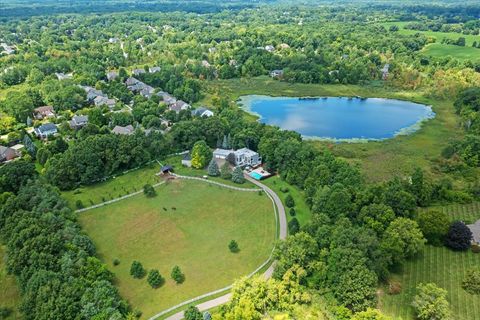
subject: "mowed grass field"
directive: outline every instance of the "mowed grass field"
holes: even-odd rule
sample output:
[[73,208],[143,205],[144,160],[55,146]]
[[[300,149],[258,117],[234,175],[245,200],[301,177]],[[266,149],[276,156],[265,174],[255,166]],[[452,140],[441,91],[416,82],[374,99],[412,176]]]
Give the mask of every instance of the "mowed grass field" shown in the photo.
[[[403,29],[405,28],[403,27],[411,22],[388,22],[381,24],[388,29],[390,26],[395,25],[399,27],[399,31],[396,32],[403,35],[414,35],[418,33],[424,34],[426,37],[435,38],[436,43],[427,45],[422,52],[429,56],[440,57],[451,56],[460,60],[480,60],[480,49],[471,47],[474,42],[480,42],[480,35],[465,35],[460,33],[450,32],[418,31],[420,30]],[[461,37],[464,37],[466,41],[466,46],[462,47],[453,45],[441,44],[442,39],[456,40]]]
[[[79,215],[79,221],[96,245],[99,256],[116,275],[116,283],[122,296],[128,300],[132,306],[144,312],[142,318],[147,318],[163,310],[189,299],[229,285],[236,279],[252,272],[269,258],[275,239],[275,219],[272,201],[264,194],[260,195],[256,192],[247,192],[235,191],[198,181],[176,180],[157,188],[157,197],[147,199],[143,194],[100,208],[84,212]],[[129,273],[131,263],[135,260],[140,261],[146,269],[158,269],[167,282],[161,287],[153,290],[147,283],[146,278],[140,280],[132,278]],[[177,285],[170,277],[171,269],[176,265],[180,266],[186,277],[185,283]],[[229,251],[228,245],[231,240],[237,240],[241,252],[234,254]],[[112,266],[113,259],[120,259],[120,265]]]
[[[379,304],[380,308],[387,314],[398,319],[414,319],[414,311],[411,305],[415,293],[415,289],[418,284],[432,282],[448,291],[448,300],[455,320],[480,320],[480,296],[470,294],[462,289],[461,284],[468,270],[473,267],[480,268],[480,254],[475,254],[470,251],[464,252],[456,252],[443,247],[435,247],[427,245],[422,255],[411,261],[407,262],[400,273],[393,275],[392,279],[401,283],[403,291],[397,295],[387,295],[387,288],[382,288]],[[452,220],[464,220],[467,224],[480,219],[480,202],[464,205],[451,205],[443,207],[435,207],[431,209],[442,210],[450,215]]]
[[6,307],[12,310],[12,314],[5,319],[11,320],[18,319],[22,318],[20,313],[17,309],[19,305],[21,300],[20,296],[15,280],[13,276],[7,274],[5,263],[5,247],[0,245],[0,307]]
[[[438,174],[431,169],[433,160],[439,157],[443,148],[453,139],[460,139],[463,134],[462,130],[458,125],[458,118],[454,111],[453,102],[436,100],[425,97],[422,92],[397,90],[385,87],[380,82],[365,86],[349,85],[292,84],[285,82],[274,80],[268,77],[257,77],[259,78],[245,79],[221,80],[209,82],[208,94],[205,99],[206,102],[213,97],[222,95],[230,97],[233,103],[241,95],[260,94],[275,96],[356,96],[386,98],[405,100],[431,105],[436,117],[422,125],[421,129],[412,134],[377,142],[359,143],[336,143],[324,141],[310,141],[315,146],[321,148],[327,147],[335,154],[358,166],[370,182],[376,182],[388,180],[397,175],[402,176],[409,175],[418,165],[432,175]],[[255,117],[248,115],[253,121],[257,121]]]

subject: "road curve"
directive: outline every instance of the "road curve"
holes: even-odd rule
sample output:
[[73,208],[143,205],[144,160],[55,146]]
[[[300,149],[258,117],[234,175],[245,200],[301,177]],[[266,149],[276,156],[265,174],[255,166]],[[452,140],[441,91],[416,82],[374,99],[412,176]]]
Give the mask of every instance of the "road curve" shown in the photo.
[[[252,183],[264,190],[274,203],[277,209],[277,214],[279,226],[279,239],[284,240],[287,235],[287,220],[285,208],[281,200],[275,192],[270,188],[258,181],[247,175],[245,175],[245,178]],[[229,293],[214,299],[201,303],[195,306],[201,311],[205,311],[210,309],[224,304],[228,302],[233,294]],[[185,312],[181,311],[166,318],[166,320],[180,320],[184,318],[184,313]],[[272,263],[269,268],[265,271],[263,275],[267,279],[271,277],[273,273],[275,263]],[[162,312],[150,318],[149,320],[153,320],[158,318],[166,313]],[[169,309],[175,309],[184,305],[186,305],[183,303],[176,306]]]

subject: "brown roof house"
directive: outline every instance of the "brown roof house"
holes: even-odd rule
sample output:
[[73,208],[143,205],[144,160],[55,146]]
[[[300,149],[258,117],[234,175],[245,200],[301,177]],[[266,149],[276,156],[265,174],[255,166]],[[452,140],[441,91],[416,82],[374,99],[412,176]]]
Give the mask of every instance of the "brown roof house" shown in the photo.
[[21,154],[19,151],[9,147],[1,146],[0,147],[0,163],[10,161],[20,156]]
[[44,106],[36,108],[33,111],[33,115],[35,119],[40,120],[47,118],[54,118],[55,116],[55,112],[53,107],[51,106]]

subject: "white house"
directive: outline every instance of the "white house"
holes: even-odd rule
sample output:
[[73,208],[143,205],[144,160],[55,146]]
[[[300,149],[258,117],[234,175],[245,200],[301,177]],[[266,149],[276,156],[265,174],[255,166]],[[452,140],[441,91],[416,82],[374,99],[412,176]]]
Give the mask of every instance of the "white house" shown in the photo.
[[234,152],[235,158],[235,164],[238,166],[250,166],[254,167],[261,164],[262,163],[262,159],[258,153],[251,150],[247,148],[243,148]]
[[192,115],[194,116],[201,117],[210,117],[214,115],[214,113],[210,110],[206,108],[202,107],[201,107],[192,111]]

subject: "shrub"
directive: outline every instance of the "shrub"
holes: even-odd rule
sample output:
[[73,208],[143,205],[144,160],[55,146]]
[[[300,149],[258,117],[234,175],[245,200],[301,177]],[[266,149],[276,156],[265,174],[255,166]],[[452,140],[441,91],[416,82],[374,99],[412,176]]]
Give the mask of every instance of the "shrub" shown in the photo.
[[130,270],[130,275],[131,275],[135,278],[140,279],[144,277],[146,273],[146,272],[141,263],[137,261],[133,261]]
[[230,166],[228,162],[225,162],[222,166],[220,170],[221,179],[222,178],[226,180],[230,180],[232,177],[232,172],[230,168]]
[[239,184],[243,184],[245,181],[245,180],[242,169],[240,167],[236,167],[233,172],[232,174],[232,178],[231,180],[235,183]]
[[84,207],[83,202],[81,200],[77,200],[75,204],[77,209],[83,209]]
[[182,272],[179,266],[174,266],[171,273],[171,278],[178,284],[180,284],[184,282],[185,280],[185,276]]
[[471,247],[472,234],[469,228],[463,222],[459,221],[454,221],[451,225],[447,234],[445,241],[446,246],[450,247],[451,249],[459,251],[466,250]]
[[149,271],[147,279],[148,284],[153,288],[157,288],[161,286],[164,282],[164,280],[162,276],[160,274],[158,270],[154,269]]
[[235,253],[239,252],[239,248],[238,244],[235,240],[231,240],[228,246],[229,250],[233,253]]
[[430,211],[421,211],[418,216],[417,219],[418,224],[428,242],[429,243],[435,246],[441,246],[448,231],[449,230],[450,220],[448,216],[445,212],[434,210]]
[[288,194],[286,198],[285,199],[285,205],[290,208],[293,208],[295,206],[295,202],[292,196],[290,195],[292,194]]
[[294,208],[290,208],[289,213],[292,217],[296,215],[296,210]]
[[449,308],[449,304],[446,298],[447,294],[447,291],[443,289],[438,287],[432,283],[426,284],[420,284],[417,288],[417,293],[412,304],[415,310],[418,319],[423,320],[427,320],[438,319],[436,320],[450,319],[451,313]]
[[286,187],[281,187],[280,190],[282,193],[288,193],[289,191],[290,190]]
[[120,260],[116,258],[113,260],[113,265],[116,266],[118,266],[120,264]]
[[466,291],[471,294],[476,294],[476,295],[480,294],[480,269],[472,269],[468,270],[467,275],[463,281],[462,284],[462,288]]
[[184,315],[185,320],[203,320],[203,317],[201,313],[196,306],[190,306],[185,310]]
[[388,294],[393,295],[395,295],[401,293],[402,289],[402,287],[400,283],[396,281],[389,281],[388,286]]
[[143,188],[143,193],[148,197],[152,197],[156,196],[156,192],[152,185],[148,184],[145,184]]
[[299,232],[300,230],[300,225],[298,219],[294,217],[288,224],[289,233],[292,235],[293,235]]

